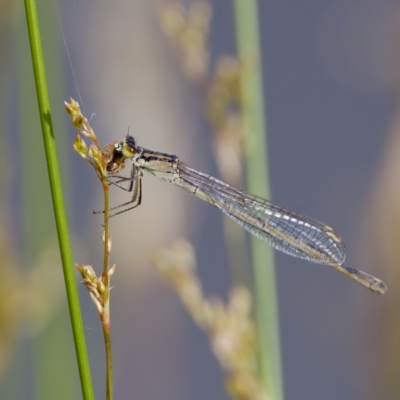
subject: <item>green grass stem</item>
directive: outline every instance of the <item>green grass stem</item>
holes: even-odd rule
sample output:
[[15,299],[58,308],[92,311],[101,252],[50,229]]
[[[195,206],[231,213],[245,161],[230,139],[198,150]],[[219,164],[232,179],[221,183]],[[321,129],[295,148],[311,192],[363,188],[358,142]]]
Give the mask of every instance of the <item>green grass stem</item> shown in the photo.
[[85,400],[94,399],[90,373],[89,363],[87,354],[77,288],[76,283],[66,217],[59,170],[53,131],[51,114],[41,42],[37,12],[35,0],[25,0],[25,8],[32,59],[39,111],[51,191],[56,224],[64,275],[71,321],[74,339],[83,396]]
[[[244,130],[246,181],[248,191],[265,198],[270,198],[268,174],[265,109],[264,102],[260,47],[257,0],[234,0],[235,26],[238,55],[244,65],[250,65],[242,75],[241,86],[241,101]],[[260,345],[260,372],[266,394],[270,400],[283,400],[283,386],[280,347],[279,325],[276,282],[274,263],[273,250],[260,240],[251,236],[251,255],[254,272],[255,286],[256,316],[259,329]]]

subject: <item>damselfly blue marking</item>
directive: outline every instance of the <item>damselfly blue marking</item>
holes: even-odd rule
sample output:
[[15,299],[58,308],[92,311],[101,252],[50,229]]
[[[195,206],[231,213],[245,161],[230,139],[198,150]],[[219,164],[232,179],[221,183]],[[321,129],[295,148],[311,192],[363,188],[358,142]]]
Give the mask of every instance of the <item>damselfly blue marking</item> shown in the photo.
[[[374,292],[381,294],[386,293],[387,287],[382,281],[371,275],[345,264],[346,254],[345,246],[342,240],[331,227],[306,216],[282,207],[262,198],[248,194],[213,177],[198,171],[181,162],[177,156],[165,153],[153,151],[137,146],[134,138],[128,135],[120,142],[116,143],[108,158],[107,169],[112,176],[122,169],[126,160],[131,159],[132,163],[132,170],[130,178],[122,178],[131,182],[128,190],[133,192],[131,200],[112,209],[121,209],[111,217],[134,208],[141,204],[142,184],[141,186],[142,171],[146,172],[172,183],[218,208],[226,215],[252,234],[277,249],[292,256],[308,260],[315,263],[329,265]],[[111,182],[118,186],[122,179]]]

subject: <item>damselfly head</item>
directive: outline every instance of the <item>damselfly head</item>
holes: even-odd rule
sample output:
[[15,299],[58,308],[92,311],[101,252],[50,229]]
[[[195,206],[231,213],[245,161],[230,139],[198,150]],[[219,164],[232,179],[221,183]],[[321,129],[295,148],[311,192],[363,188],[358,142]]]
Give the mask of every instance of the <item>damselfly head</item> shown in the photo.
[[137,152],[136,142],[134,138],[128,135],[123,138],[123,140],[119,143],[120,149],[121,150],[119,150],[125,158],[130,158],[134,157]]

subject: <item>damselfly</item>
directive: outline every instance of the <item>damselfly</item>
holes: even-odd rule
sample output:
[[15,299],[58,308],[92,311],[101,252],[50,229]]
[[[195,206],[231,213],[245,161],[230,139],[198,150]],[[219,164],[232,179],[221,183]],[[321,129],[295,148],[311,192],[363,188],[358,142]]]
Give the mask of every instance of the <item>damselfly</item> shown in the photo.
[[[356,269],[344,263],[346,258],[346,251],[344,243],[331,227],[301,214],[282,207],[262,198],[248,194],[213,177],[198,171],[181,162],[177,156],[165,153],[153,151],[137,146],[134,138],[128,135],[120,142],[116,143],[108,157],[107,170],[114,175],[122,169],[126,160],[131,158],[132,164],[132,170],[130,178],[121,178],[131,181],[128,191],[134,191],[131,200],[112,209],[119,209],[113,216],[134,208],[141,204],[142,187],[141,182],[143,170],[153,175],[170,182],[216,207],[249,232],[284,253],[316,263],[328,265],[373,291],[383,295],[387,290],[386,285],[380,280],[366,273]],[[120,177],[112,182],[119,187]]]

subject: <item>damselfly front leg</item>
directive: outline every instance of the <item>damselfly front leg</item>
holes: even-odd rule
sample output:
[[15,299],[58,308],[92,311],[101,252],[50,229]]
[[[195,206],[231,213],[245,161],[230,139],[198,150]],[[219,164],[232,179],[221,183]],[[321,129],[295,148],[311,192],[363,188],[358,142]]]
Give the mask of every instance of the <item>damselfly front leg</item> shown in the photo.
[[[110,180],[110,183],[124,190],[129,192],[133,192],[131,200],[129,201],[113,207],[109,209],[111,211],[126,207],[126,208],[115,213],[110,215],[109,218],[133,209],[137,207],[141,204],[142,196],[142,172],[140,168],[134,165],[132,165],[131,177],[120,177],[114,176],[114,178],[118,178],[119,180],[115,182]],[[118,184],[124,181],[130,181],[129,189]],[[94,214],[104,213],[104,211],[93,211]]]
[[114,207],[110,208],[110,211],[119,209],[125,207],[127,207],[115,213],[110,215],[109,218],[120,214],[133,209],[137,207],[141,204],[142,196],[142,172],[140,168],[134,165],[133,164],[131,175],[131,177],[126,179],[131,181],[130,185],[128,189],[124,188],[126,190],[130,192],[133,191],[132,197],[130,201],[126,202]]
[[[108,181],[110,185],[114,185],[123,190],[127,192],[131,192],[132,191],[136,173],[135,168],[138,168],[133,165],[132,164],[131,175],[128,177],[120,176],[116,175],[112,176],[108,179]],[[122,182],[127,182],[125,181],[129,181],[130,183],[129,187],[127,188],[119,184]],[[113,180],[115,179],[119,179],[117,181]]]

